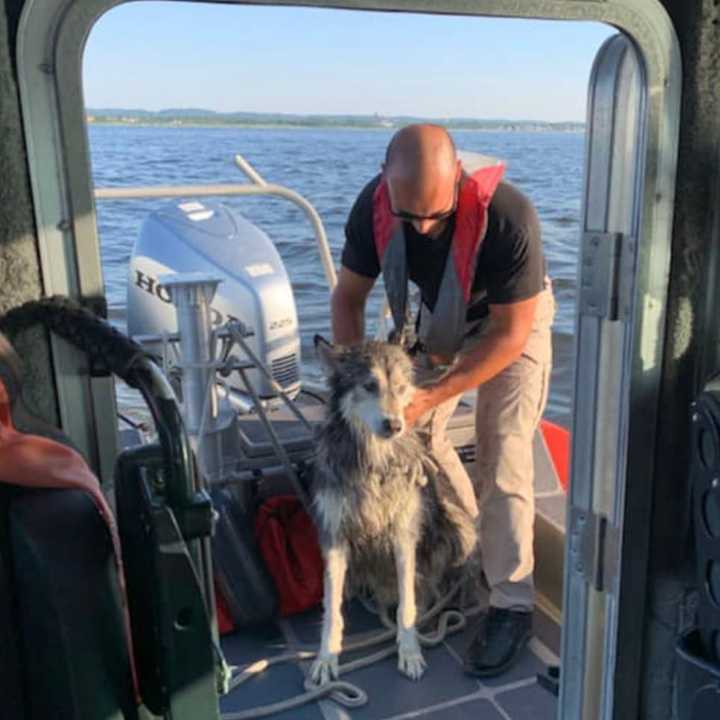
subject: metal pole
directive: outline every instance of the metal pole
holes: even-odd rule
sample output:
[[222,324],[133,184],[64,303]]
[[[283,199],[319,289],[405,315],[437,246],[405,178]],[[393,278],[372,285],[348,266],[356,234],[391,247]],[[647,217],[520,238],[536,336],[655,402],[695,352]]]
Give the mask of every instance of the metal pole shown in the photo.
[[305,426],[312,434],[313,428],[294,402],[290,399],[285,391],[273,377],[267,365],[256,355],[245,341],[239,325],[236,321],[230,321],[227,325],[228,330],[234,342],[239,345],[242,350],[247,356],[252,364],[264,375],[270,384],[288,408]]
[[[168,289],[177,314],[182,375],[181,382],[183,401],[184,417],[188,433],[195,438],[199,465],[207,479],[218,470],[216,453],[212,452],[200,435],[201,427],[206,432],[212,433],[218,413],[217,391],[214,380],[214,348],[211,343],[212,329],[210,306],[220,280],[215,276],[203,273],[166,274],[159,278],[160,285]],[[204,423],[205,410],[208,417]]]

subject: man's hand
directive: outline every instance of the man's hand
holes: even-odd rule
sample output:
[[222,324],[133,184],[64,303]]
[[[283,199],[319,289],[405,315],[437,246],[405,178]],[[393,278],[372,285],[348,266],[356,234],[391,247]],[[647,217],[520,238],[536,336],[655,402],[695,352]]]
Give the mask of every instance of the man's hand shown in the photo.
[[525,346],[531,331],[539,294],[526,300],[500,305],[490,305],[490,327],[475,344],[472,350],[460,356],[451,369],[433,385],[426,388],[432,392],[431,408],[448,399],[474,389],[494,377],[519,358]]
[[425,388],[417,388],[410,402],[404,409],[404,416],[407,428],[410,429],[415,425],[418,419],[437,404],[431,389]]

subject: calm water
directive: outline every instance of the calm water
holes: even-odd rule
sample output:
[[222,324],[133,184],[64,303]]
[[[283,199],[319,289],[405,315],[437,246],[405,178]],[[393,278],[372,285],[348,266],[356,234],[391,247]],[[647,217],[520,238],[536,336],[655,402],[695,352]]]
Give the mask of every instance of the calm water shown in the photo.
[[[166,128],[110,126],[90,126],[90,136],[94,182],[97,187],[142,185],[246,182],[232,161],[235,153],[243,154],[267,181],[288,186],[306,197],[320,213],[337,264],[343,243],[343,226],[353,201],[365,183],[377,172],[392,131],[206,128]],[[568,425],[572,376],[572,339],[584,136],[577,134],[551,133],[501,133],[460,131],[452,133],[459,148],[502,157],[507,163],[507,177],[534,201],[541,220],[546,257],[559,308],[554,327],[555,360],[547,416]],[[316,332],[329,336],[328,290],[316,251],[313,233],[302,212],[284,200],[253,198],[223,198],[223,202],[236,209],[265,230],[274,241],[286,265],[294,287],[303,342],[304,373],[315,377],[318,371],[313,359],[312,338]],[[103,268],[112,321],[124,327],[127,268],[133,243],[147,214],[168,201],[98,201],[98,216]],[[374,330],[380,294],[373,293],[368,316],[368,332]],[[120,405],[132,410],[137,398],[121,390]]]

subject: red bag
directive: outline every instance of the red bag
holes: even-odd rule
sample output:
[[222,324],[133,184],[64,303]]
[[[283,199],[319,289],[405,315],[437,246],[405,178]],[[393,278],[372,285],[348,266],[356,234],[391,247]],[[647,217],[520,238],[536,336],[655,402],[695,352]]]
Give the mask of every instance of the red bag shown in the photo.
[[220,635],[225,635],[231,633],[236,629],[227,603],[216,581],[214,584],[215,595],[216,611],[218,626],[218,631]]
[[323,563],[315,525],[296,496],[276,496],[265,501],[259,508],[256,515],[255,532],[258,545],[268,571],[273,579],[279,595],[279,615],[286,616],[304,611],[319,603],[322,597],[323,573]]

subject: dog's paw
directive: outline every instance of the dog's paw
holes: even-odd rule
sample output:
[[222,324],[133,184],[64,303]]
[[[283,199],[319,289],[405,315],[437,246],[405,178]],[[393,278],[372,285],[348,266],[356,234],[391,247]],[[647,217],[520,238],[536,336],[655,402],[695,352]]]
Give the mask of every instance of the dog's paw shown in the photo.
[[402,648],[398,648],[398,670],[412,680],[417,680],[423,675],[426,668],[426,663],[421,651],[410,651]]
[[414,633],[407,632],[398,638],[398,667],[399,671],[411,679],[416,680],[422,676],[426,668],[426,664],[420,646]]
[[310,670],[310,678],[313,683],[317,685],[322,685],[326,684],[332,680],[338,678],[339,672],[339,663],[337,654],[320,654],[314,661]]

